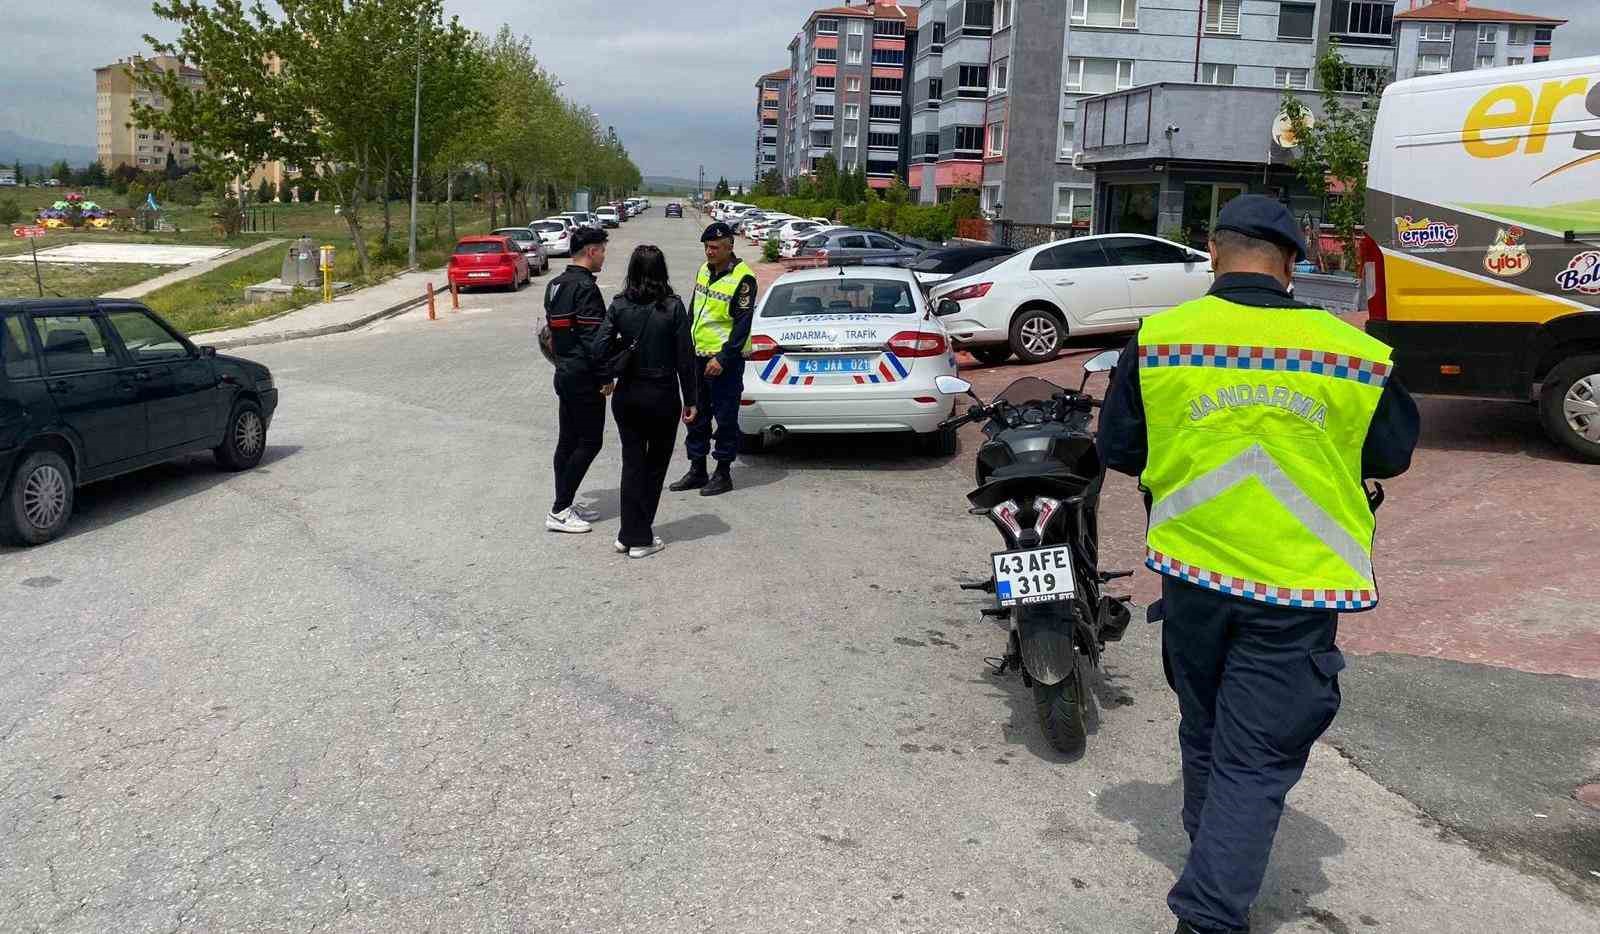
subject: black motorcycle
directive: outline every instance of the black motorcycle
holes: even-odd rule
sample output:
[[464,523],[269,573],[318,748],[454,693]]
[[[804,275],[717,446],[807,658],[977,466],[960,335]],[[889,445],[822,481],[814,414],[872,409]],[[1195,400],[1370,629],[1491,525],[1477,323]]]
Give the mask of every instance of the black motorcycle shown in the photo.
[[[986,439],[977,453],[977,488],[968,495],[973,514],[988,516],[1002,535],[1005,549],[993,553],[990,579],[960,586],[995,594],[996,606],[982,609],[983,616],[1011,622],[1006,655],[987,660],[998,675],[1017,670],[1033,694],[1044,733],[1055,748],[1068,755],[1082,752],[1086,743],[1086,712],[1090,702],[1088,682],[1106,642],[1120,640],[1130,622],[1129,597],[1107,597],[1102,589],[1109,580],[1131,576],[1132,571],[1103,573],[1098,568],[1097,504],[1105,473],[1090,428],[1092,410],[1100,404],[1082,390],[1066,389],[1030,376],[1016,381],[986,405],[973,394],[976,404],[944,425],[954,427],[983,420]],[[1085,363],[1086,374],[1113,369],[1119,354],[1108,350]],[[971,393],[970,384],[953,376],[938,377],[938,389],[947,394]]]

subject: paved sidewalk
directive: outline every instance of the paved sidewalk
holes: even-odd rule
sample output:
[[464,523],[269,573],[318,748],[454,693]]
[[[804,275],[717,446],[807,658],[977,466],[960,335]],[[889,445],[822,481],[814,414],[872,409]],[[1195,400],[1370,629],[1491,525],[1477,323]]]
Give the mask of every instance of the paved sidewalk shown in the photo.
[[283,239],[270,239],[246,248],[228,252],[213,259],[194,263],[126,288],[106,293],[100,297],[112,299],[138,299],[169,285],[199,276],[233,262],[288,243]]
[[356,329],[416,307],[425,301],[427,283],[432,282],[444,308],[448,309],[450,302],[446,269],[439,268],[402,274],[373,286],[338,296],[330,303],[319,303],[239,328],[214,331],[194,336],[196,343],[221,349],[266,344],[343,332]]

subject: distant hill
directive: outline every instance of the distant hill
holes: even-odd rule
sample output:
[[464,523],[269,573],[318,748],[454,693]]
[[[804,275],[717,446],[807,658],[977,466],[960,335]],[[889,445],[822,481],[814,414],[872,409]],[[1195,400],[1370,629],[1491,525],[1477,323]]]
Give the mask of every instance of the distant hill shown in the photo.
[[[696,190],[698,183],[695,178],[682,178],[670,176],[644,176],[642,184],[644,190],[653,192],[683,194],[691,193]],[[748,180],[739,180],[729,179],[729,185],[734,188],[742,186],[748,191],[755,184]],[[707,188],[714,187],[718,177],[711,176],[706,179]]]
[[97,149],[92,146],[48,142],[24,136],[13,131],[0,129],[0,165],[9,166],[18,161],[27,164],[48,165],[65,158],[74,168],[83,168],[97,158]]

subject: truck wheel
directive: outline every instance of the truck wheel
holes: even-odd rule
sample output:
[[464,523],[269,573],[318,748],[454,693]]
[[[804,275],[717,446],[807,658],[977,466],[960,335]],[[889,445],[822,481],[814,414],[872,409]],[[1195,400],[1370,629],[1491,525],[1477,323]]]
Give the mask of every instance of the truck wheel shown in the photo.
[[1600,355],[1573,357],[1552,370],[1543,385],[1540,407],[1545,429],[1550,436],[1589,463],[1600,463]]
[[56,538],[65,528],[71,517],[75,496],[74,482],[70,466],[56,451],[41,450],[31,453],[21,461],[4,491],[4,499],[0,506],[0,541],[22,545],[39,545]]

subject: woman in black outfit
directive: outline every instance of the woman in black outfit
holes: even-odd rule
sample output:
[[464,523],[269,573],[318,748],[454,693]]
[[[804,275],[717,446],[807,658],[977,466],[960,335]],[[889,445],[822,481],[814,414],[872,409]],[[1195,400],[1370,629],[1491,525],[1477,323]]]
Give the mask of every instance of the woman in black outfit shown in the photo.
[[691,422],[696,412],[698,379],[687,311],[671,287],[664,255],[658,247],[646,244],[635,248],[628,267],[625,290],[613,299],[602,326],[595,331],[596,359],[612,359],[625,348],[633,348],[611,374],[617,381],[612,404],[622,445],[621,530],[614,548],[632,558],[644,558],[661,551],[666,545],[652,531],[667,471],[675,449],[678,422]]

